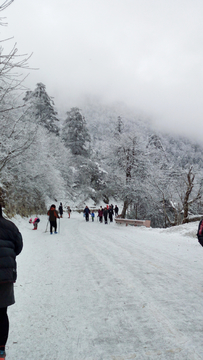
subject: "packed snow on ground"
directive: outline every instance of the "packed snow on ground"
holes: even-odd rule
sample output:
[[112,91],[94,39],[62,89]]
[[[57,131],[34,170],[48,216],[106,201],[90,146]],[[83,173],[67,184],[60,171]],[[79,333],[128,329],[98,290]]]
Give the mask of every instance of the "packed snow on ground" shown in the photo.
[[112,223],[107,225],[99,223],[96,217],[94,222],[86,222],[82,215],[72,211],[70,220],[67,214],[60,221],[60,233],[51,235],[45,231],[47,224],[47,216],[41,216],[38,231],[33,231],[27,219],[17,218],[13,220],[22,232],[24,243],[24,249],[17,259],[18,265],[18,279],[15,285],[16,304],[9,307],[10,331],[7,347],[7,360],[100,360],[161,359],[194,360],[203,359],[203,284],[202,267],[203,249],[199,244],[195,235],[197,231],[198,222],[168,229],[159,229],[125,226]]

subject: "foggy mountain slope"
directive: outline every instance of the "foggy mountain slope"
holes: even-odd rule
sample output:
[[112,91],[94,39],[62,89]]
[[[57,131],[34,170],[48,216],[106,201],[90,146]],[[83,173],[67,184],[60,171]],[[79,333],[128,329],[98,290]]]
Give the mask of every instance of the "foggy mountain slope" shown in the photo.
[[134,131],[137,136],[141,136],[147,148],[150,142],[158,151],[162,151],[165,156],[175,162],[180,166],[184,168],[187,164],[203,166],[203,146],[200,142],[192,140],[189,137],[181,136],[178,132],[175,136],[174,134],[161,131],[153,125],[152,121],[143,113],[136,111],[122,103],[115,103],[111,105],[107,105],[98,103],[88,103],[88,102],[81,107],[81,113],[85,116],[88,128],[92,138],[93,145],[98,143],[107,141],[110,143],[114,135],[118,117],[120,116],[123,122],[125,132],[128,133]]

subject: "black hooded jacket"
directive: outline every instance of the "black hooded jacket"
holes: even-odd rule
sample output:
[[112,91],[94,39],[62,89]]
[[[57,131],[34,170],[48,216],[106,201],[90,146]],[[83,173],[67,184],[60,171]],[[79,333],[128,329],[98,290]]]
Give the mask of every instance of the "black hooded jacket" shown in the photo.
[[15,224],[8,220],[0,216],[0,283],[15,282],[17,277],[16,264],[16,256],[22,251],[23,245],[22,236]]

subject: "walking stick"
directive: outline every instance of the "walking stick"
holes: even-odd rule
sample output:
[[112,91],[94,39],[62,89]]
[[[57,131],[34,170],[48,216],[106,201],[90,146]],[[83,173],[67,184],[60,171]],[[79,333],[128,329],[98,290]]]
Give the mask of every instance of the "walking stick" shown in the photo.
[[60,233],[60,217],[59,220],[59,229],[58,233]]
[[49,221],[48,219],[45,231],[46,234],[47,230]]

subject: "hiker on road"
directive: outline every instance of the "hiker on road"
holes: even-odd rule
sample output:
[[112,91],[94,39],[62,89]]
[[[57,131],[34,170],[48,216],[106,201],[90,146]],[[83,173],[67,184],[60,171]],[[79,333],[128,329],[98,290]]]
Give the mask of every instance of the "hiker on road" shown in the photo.
[[49,215],[50,229],[50,234],[52,234],[52,231],[54,227],[54,232],[56,235],[57,231],[57,218],[60,218],[58,214],[58,210],[57,212],[56,207],[54,204],[52,204],[49,211],[47,213],[48,217]]

